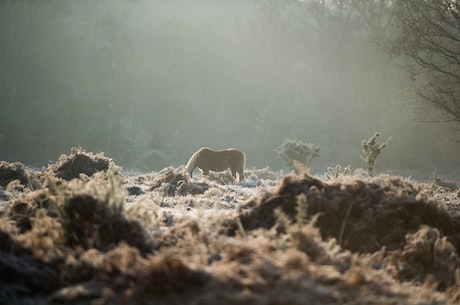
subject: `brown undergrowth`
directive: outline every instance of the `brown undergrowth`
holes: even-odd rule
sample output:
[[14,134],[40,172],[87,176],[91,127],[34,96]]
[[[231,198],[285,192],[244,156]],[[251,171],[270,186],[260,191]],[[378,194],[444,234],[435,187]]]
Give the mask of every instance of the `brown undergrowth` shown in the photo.
[[74,147],[69,155],[61,155],[56,163],[49,165],[44,171],[45,173],[50,174],[62,179],[67,180],[78,178],[82,175],[91,176],[98,172],[102,171],[106,172],[110,171],[114,174],[119,174],[120,168],[116,166],[110,158],[105,157],[103,153],[94,154],[90,152],[87,152],[80,147]]
[[18,180],[22,185],[26,185],[28,182],[28,177],[26,171],[22,163],[17,162],[13,163],[9,163],[4,161],[0,161],[0,186],[4,188],[10,183],[13,181]]
[[[36,174],[36,182],[22,186],[22,195],[9,196],[7,201],[3,201],[0,216],[0,304],[279,304],[453,304],[460,301],[459,221],[447,212],[442,202],[436,202],[415,182],[398,177],[382,176],[371,178],[345,177],[327,182],[305,175],[284,177],[276,188],[249,189],[242,184],[216,185],[217,180],[197,181],[181,175],[181,169],[168,168],[147,178],[137,179],[139,189],[147,189],[146,194],[132,193],[141,198],[144,218],[125,208],[128,184],[123,176],[110,170],[95,168],[91,176],[79,173],[82,167],[73,167],[72,180],[57,175],[56,164]],[[191,200],[215,200],[227,192],[253,192],[254,196],[242,204],[234,211],[204,208],[187,208],[182,216],[163,221],[162,207],[154,203],[163,200],[149,197],[163,196],[168,184],[176,188],[166,196],[178,206]],[[213,192],[193,193],[192,189],[201,183],[208,185]],[[257,178],[258,171],[248,171],[249,185]],[[96,155],[80,152],[90,159]]]
[[[400,177],[385,176],[363,179],[348,178],[340,181],[326,183],[308,175],[302,176],[286,176],[275,191],[261,191],[251,200],[238,208],[239,218],[245,230],[267,229],[277,225],[298,221],[299,205],[304,205],[301,209],[320,231],[322,238],[326,240],[333,238],[343,248],[359,254],[372,254],[374,258],[380,256],[380,260],[372,262],[391,270],[391,274],[400,279],[423,282],[428,279],[435,281],[435,286],[441,290],[456,284],[456,274],[460,269],[459,251],[460,247],[460,219],[449,214],[443,204],[436,202],[425,196],[421,189]],[[276,214],[277,209],[288,219],[283,222],[277,221]],[[299,200],[301,196],[305,197],[305,201]]]

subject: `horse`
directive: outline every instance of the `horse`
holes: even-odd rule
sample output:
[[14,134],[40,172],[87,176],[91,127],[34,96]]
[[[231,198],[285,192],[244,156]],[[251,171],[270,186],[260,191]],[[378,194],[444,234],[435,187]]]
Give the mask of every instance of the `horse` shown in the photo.
[[242,151],[232,148],[221,150],[214,150],[207,147],[202,147],[191,156],[186,166],[186,169],[191,178],[194,171],[197,167],[201,169],[202,173],[206,176],[209,175],[209,171],[220,172],[224,171],[230,168],[233,178],[236,179],[236,174],[238,173],[240,183],[244,179],[245,155]]

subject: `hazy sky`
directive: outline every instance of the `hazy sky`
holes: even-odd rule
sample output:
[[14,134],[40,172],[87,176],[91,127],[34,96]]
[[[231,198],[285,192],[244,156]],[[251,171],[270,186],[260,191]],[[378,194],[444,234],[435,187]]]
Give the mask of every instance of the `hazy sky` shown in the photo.
[[181,20],[185,22],[208,22],[218,20],[228,22],[232,22],[239,18],[246,18],[256,7],[259,0],[194,0],[153,0],[141,4],[145,7],[144,16],[138,16],[142,18],[145,17],[151,18],[156,22],[162,22],[168,20]]

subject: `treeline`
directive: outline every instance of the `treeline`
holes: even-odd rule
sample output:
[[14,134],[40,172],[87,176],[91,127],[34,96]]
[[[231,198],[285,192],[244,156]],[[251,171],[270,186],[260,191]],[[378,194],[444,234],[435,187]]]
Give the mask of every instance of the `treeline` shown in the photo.
[[[455,155],[444,150],[440,131],[432,126],[411,126],[414,118],[402,92],[410,85],[407,75],[388,56],[376,42],[390,34],[386,31],[390,18],[388,10],[372,11],[375,18],[366,18],[359,6],[342,1],[265,1],[255,3],[249,13],[225,18],[190,18],[168,17],[167,5],[159,5],[160,1],[93,1],[87,0],[7,1],[0,1],[0,133],[3,137],[0,149],[0,159],[42,165],[79,144],[90,151],[103,151],[123,167],[150,170],[170,165],[184,164],[191,153],[202,145],[220,148],[231,146],[239,147],[247,152],[249,166],[270,166],[276,168],[284,165],[274,150],[286,138],[298,138],[321,146],[320,158],[314,167],[322,168],[339,163],[362,167],[359,157],[361,141],[377,131],[394,139],[382,164],[388,168],[421,168],[442,150],[447,165]],[[438,138],[429,147],[426,138]],[[184,11],[192,4],[183,1]]]

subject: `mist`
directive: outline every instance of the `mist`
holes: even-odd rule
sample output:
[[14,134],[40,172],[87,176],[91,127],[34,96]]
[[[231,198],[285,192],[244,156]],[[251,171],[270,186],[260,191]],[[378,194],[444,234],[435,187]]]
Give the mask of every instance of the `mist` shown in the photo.
[[423,123],[424,118],[433,110],[417,101],[408,93],[411,83],[406,71],[379,48],[360,19],[351,11],[338,11],[336,6],[321,6],[319,1],[188,1],[184,0],[154,1],[149,0],[113,1],[29,0],[13,1],[1,0],[0,5],[0,160],[17,161],[33,166],[43,166],[79,145],[88,151],[103,152],[124,168],[148,171],[184,164],[193,152],[203,146],[218,148],[236,147],[246,152],[248,167],[286,168],[274,149],[287,137],[321,145],[320,156],[312,162],[312,172],[324,172],[328,166],[351,165],[353,169],[365,166],[360,158],[361,141],[380,131],[382,141],[391,136],[391,141],[377,161],[377,171],[429,177],[436,175],[454,175],[458,173],[460,147],[453,140],[457,134],[446,125]]

